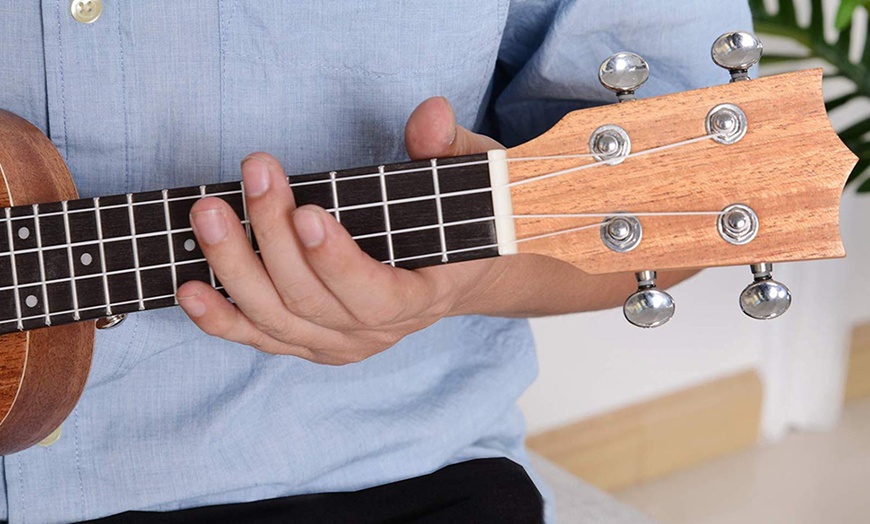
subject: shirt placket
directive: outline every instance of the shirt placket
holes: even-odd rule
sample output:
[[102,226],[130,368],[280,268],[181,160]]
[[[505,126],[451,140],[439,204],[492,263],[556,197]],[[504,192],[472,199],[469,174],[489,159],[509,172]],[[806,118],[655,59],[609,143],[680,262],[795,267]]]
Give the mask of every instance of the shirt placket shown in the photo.
[[[48,135],[66,161],[82,194],[94,193],[110,177],[125,176],[127,141],[124,57],[125,32],[121,22],[123,6],[119,0],[41,0],[48,123]],[[88,424],[77,407],[62,425],[60,437],[50,446],[36,446],[4,458],[8,517],[10,524],[79,520],[87,518],[90,505],[96,504],[87,488],[90,479],[99,474],[90,461]]]

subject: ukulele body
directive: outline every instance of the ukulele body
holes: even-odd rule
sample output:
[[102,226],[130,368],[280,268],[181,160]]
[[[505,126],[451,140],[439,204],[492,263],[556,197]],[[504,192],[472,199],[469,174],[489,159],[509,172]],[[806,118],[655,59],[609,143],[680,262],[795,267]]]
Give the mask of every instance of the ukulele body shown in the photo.
[[[0,455],[14,453],[38,443],[59,427],[78,401],[87,380],[93,349],[95,327],[92,321],[0,335]],[[76,188],[65,163],[51,142],[34,125],[11,113],[0,110],[0,207],[47,202],[77,198]],[[6,235],[5,222],[1,234]]]

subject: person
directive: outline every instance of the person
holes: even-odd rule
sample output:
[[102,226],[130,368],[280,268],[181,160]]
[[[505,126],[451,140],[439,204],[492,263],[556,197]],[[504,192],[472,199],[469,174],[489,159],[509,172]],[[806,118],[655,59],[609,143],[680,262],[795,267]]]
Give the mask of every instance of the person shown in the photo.
[[[413,503],[448,486],[466,486],[471,502],[451,522],[501,520],[500,507],[525,517],[537,513],[538,492],[519,465],[528,469],[522,419],[515,401],[536,375],[535,354],[525,317],[616,307],[635,286],[631,275],[591,276],[558,261],[532,256],[503,257],[410,271],[380,265],[360,252],[344,230],[323,209],[296,206],[282,176],[388,162],[467,154],[519,143],[542,133],[568,111],[615,101],[596,81],[597,64],[615,51],[634,50],[647,58],[653,71],[641,98],[725,82],[728,76],[709,61],[709,45],[722,32],[751,26],[746,2],[539,0],[313,2],[194,0],[173,3],[27,0],[1,8],[0,107],[24,116],[45,132],[63,156],[83,197],[237,180],[241,172],[263,261],[256,258],[235,215],[219,199],[202,199],[191,212],[196,238],[235,303],[229,302],[204,283],[187,283],[178,290],[179,308],[134,314],[116,329],[99,332],[87,388],[56,443],[3,457],[4,485],[0,517],[11,522],[67,522],[118,516],[116,521],[157,521],[191,508],[220,507],[216,518],[233,514],[231,504],[381,487],[423,478],[410,496],[373,492],[355,507],[358,517],[404,501],[398,520],[444,520],[443,508]],[[663,286],[686,277],[680,273],[661,276]]]

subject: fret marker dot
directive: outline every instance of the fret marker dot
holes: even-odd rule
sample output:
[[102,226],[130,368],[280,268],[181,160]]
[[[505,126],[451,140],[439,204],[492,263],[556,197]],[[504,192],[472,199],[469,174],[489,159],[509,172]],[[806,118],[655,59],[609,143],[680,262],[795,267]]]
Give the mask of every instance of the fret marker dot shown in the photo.
[[85,253],[81,255],[80,260],[83,265],[87,266],[91,264],[93,260],[93,258],[89,253]]
[[30,236],[30,232],[28,228],[26,227],[22,227],[18,230],[18,234],[19,238],[23,240],[28,238]]
[[194,240],[192,239],[188,239],[184,242],[183,246],[186,251],[191,252],[196,248],[196,244]]
[[31,308],[35,307],[38,303],[38,301],[37,297],[33,295],[30,295],[26,297],[25,302],[26,305]]

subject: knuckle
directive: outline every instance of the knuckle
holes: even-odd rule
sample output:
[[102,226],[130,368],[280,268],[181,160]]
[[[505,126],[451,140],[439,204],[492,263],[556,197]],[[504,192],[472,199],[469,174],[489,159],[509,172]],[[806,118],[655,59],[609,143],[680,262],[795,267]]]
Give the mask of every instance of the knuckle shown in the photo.
[[217,316],[206,312],[206,316],[201,319],[199,326],[202,331],[209,335],[238,343],[243,338],[245,331],[244,326],[240,324],[240,315],[234,319],[223,316]]
[[369,354],[358,349],[342,353],[340,360],[340,365],[346,365],[359,363],[368,358]]
[[260,330],[284,342],[290,342],[291,338],[288,336],[288,332],[293,332],[290,328],[290,320],[284,315],[280,313],[270,312],[258,319],[254,324]]
[[328,299],[320,294],[314,293],[309,289],[310,285],[306,282],[295,281],[282,284],[279,290],[279,294],[284,305],[291,312],[305,317],[311,320],[319,320],[327,318],[333,314],[334,309]]
[[246,339],[246,345],[247,345],[259,351],[265,352],[269,352],[267,349],[267,344],[265,338],[262,334],[254,334]]
[[376,307],[365,308],[359,311],[355,315],[361,324],[369,328],[378,328],[392,324],[396,321],[403,312],[402,308],[398,306],[393,302],[388,302]]
[[263,245],[268,244],[284,237],[286,233],[287,229],[286,223],[288,219],[283,211],[276,209],[275,206],[255,206],[249,212],[251,225],[257,238],[258,244]]

